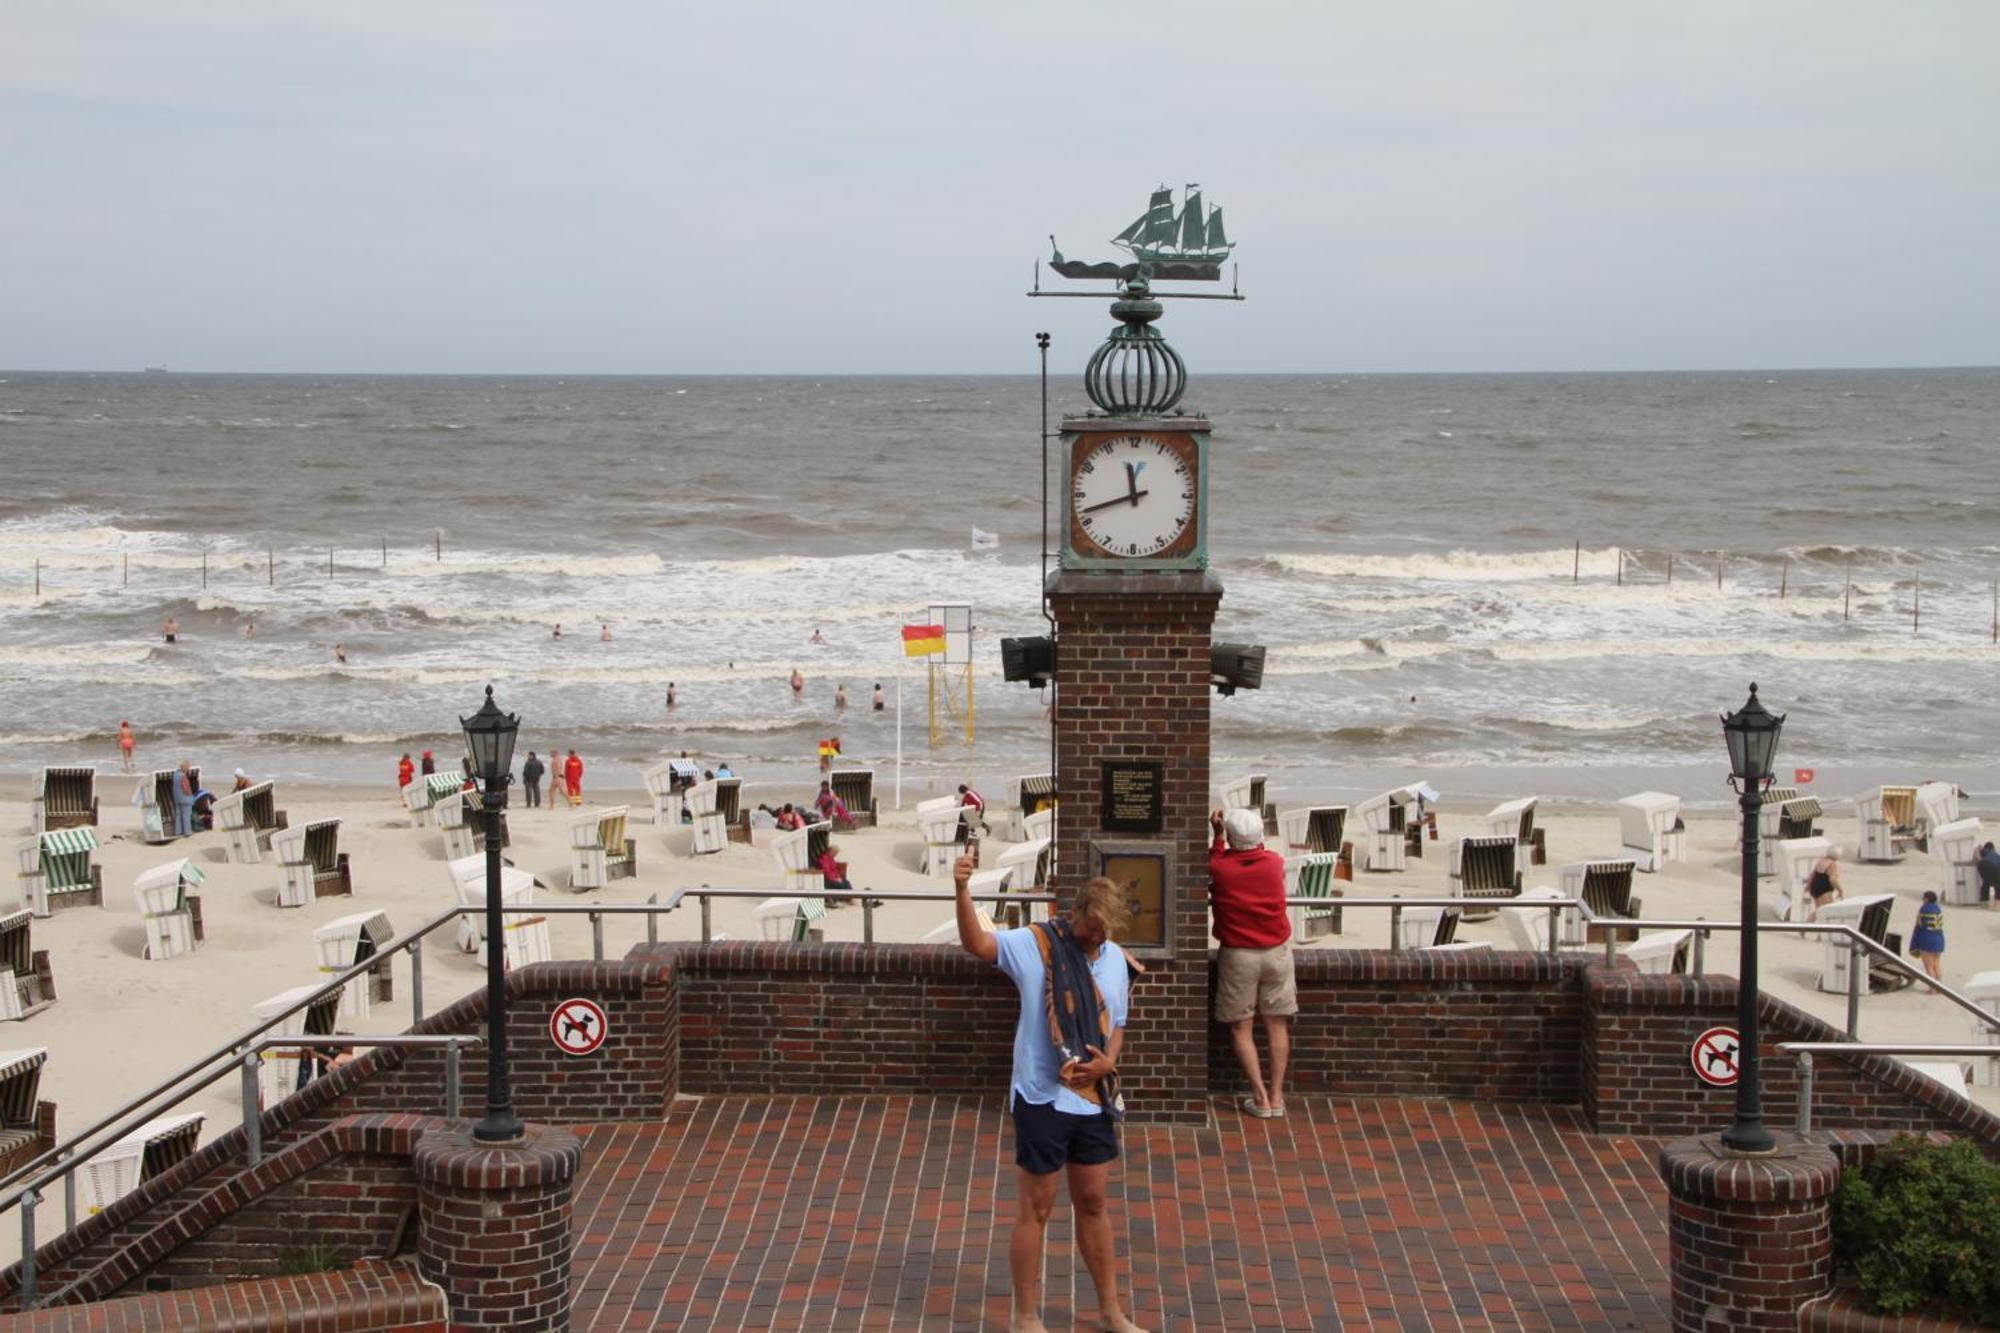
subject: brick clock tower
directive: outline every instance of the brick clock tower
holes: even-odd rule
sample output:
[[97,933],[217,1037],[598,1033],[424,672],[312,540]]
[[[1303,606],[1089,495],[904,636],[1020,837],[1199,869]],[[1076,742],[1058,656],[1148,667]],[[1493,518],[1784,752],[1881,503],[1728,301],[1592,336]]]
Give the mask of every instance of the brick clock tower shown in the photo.
[[1207,569],[1210,422],[1179,410],[1187,376],[1180,358],[1152,326],[1162,312],[1148,281],[1153,276],[1215,277],[1218,263],[1197,274],[1142,263],[1122,266],[1123,289],[1110,310],[1121,323],[1091,359],[1085,379],[1095,412],[1062,420],[1058,477],[1063,489],[1060,565],[1045,585],[1056,630],[1056,862],[1065,888],[1102,873],[1125,888],[1133,917],[1119,939],[1149,968],[1136,987],[1121,1065],[1130,1116],[1150,1123],[1208,1123],[1209,938],[1206,896],[1210,763],[1210,634],[1223,589]]

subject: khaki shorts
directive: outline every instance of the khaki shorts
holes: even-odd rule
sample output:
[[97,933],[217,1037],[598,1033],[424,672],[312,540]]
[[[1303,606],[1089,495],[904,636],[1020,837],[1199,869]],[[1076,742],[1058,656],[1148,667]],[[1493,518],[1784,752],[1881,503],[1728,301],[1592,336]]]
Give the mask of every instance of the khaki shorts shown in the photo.
[[1291,943],[1267,949],[1220,948],[1214,1014],[1216,1022],[1235,1023],[1257,1015],[1286,1016],[1298,1013]]

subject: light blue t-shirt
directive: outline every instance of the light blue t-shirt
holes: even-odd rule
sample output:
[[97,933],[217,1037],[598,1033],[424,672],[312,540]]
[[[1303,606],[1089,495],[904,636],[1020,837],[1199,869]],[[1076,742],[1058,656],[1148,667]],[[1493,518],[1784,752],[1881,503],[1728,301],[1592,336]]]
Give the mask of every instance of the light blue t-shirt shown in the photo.
[[[1014,1043],[1012,1091],[1027,1102],[1042,1105],[1053,1103],[1056,1110],[1077,1115],[1100,1115],[1102,1109],[1063,1085],[1059,1076],[1061,1065],[1049,1027],[1045,997],[1046,972],[1032,927],[995,931],[999,949],[997,964],[1016,984],[1022,999]],[[1125,1028],[1128,1010],[1129,975],[1123,951],[1107,942],[1091,962],[1091,969],[1115,1029]]]

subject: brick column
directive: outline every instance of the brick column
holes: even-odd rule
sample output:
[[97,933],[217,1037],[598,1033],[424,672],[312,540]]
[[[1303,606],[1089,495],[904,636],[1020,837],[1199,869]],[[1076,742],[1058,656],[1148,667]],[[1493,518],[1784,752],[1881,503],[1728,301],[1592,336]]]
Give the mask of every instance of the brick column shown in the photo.
[[[1048,594],[1058,626],[1056,888],[1071,889],[1095,870],[1088,853],[1093,839],[1171,843],[1176,858],[1171,956],[1144,956],[1149,971],[1136,990],[1120,1068],[1132,1119],[1156,1123],[1206,1124],[1209,1118],[1207,1068],[1209,973],[1207,887],[1210,705],[1209,639],[1222,588],[1213,577],[1201,572],[1097,573],[1066,571],[1051,577]],[[1159,761],[1164,767],[1164,823],[1158,835],[1107,834],[1099,828],[1103,760]]]
[[1662,1147],[1658,1164],[1670,1194],[1670,1267],[1673,1328],[1679,1333],[1708,1333],[1712,1330],[1794,1330],[1803,1304],[1828,1293],[1833,1285],[1830,1200],[1840,1177],[1840,1164],[1831,1150],[1779,1133],[1780,1155],[1752,1158],[1727,1155],[1716,1136],[1679,1140]]
[[421,1272],[446,1290],[452,1332],[491,1329],[560,1333],[570,1328],[571,1190],[582,1155],[578,1139],[565,1131],[532,1126],[519,1146],[491,1147],[477,1144],[465,1129],[431,1131],[421,1137],[412,1160],[419,1183],[419,1264]]

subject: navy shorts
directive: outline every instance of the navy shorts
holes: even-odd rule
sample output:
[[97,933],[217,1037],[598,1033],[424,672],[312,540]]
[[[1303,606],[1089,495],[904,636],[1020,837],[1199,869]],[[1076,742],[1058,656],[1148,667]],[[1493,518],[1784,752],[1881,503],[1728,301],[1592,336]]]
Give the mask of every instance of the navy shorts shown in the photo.
[[1017,1165],[1033,1175],[1047,1175],[1063,1169],[1065,1165],[1098,1165],[1118,1159],[1119,1153],[1115,1119],[1109,1114],[1077,1115],[1057,1110],[1052,1104],[1034,1104],[1016,1094],[1011,1097],[1012,1117],[1015,1129]]

